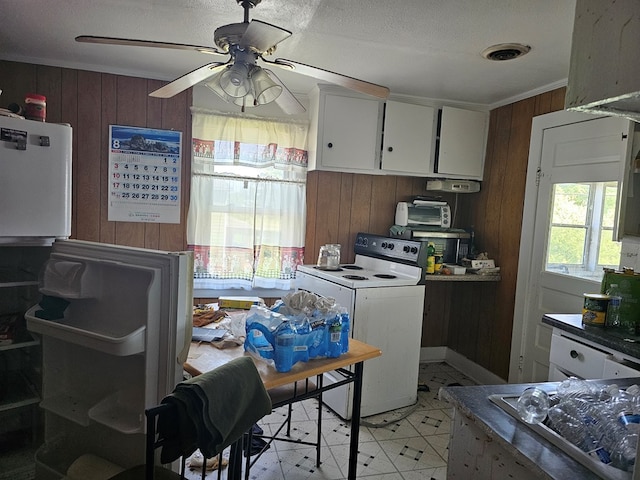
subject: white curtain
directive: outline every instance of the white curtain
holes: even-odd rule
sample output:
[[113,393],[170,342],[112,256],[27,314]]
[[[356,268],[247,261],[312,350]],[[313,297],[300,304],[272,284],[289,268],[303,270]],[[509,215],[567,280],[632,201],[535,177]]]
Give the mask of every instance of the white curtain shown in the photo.
[[187,226],[187,242],[195,257],[195,288],[207,289],[257,288],[291,289],[297,266],[302,264],[304,255],[307,142],[307,125],[295,123],[209,114],[193,112],[193,151],[191,197]]

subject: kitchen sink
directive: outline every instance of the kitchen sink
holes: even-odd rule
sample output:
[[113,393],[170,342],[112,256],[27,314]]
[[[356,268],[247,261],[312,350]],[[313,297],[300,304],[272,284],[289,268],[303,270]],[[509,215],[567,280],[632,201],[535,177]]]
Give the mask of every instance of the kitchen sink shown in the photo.
[[[489,395],[489,400],[497,406],[517,420],[531,429],[578,462],[596,474],[603,478],[614,480],[630,480],[632,477],[632,472],[627,472],[605,464],[593,458],[571,443],[566,440],[543,422],[539,424],[530,424],[522,420],[516,409],[517,401],[519,397],[515,395],[497,395]],[[549,395],[553,395],[550,391]]]

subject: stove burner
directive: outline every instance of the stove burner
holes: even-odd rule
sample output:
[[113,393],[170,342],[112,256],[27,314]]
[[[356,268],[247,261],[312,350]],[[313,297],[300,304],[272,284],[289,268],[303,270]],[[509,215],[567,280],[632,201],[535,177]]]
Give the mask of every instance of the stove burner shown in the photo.
[[347,279],[354,280],[368,280],[368,278],[363,276],[355,275],[344,275],[343,277]]
[[321,266],[314,266],[313,268],[318,270],[327,271],[338,271],[336,272],[342,271],[342,268],[338,267],[336,268],[332,268]]
[[395,275],[387,274],[375,274],[372,276],[382,279],[392,279],[397,278]]
[[344,269],[353,270],[363,270],[363,267],[361,267],[357,265],[342,265],[343,270]]

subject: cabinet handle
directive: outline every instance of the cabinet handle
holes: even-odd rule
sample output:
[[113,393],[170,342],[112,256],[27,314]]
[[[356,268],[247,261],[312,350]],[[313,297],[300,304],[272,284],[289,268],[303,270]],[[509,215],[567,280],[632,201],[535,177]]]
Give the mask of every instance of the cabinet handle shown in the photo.
[[330,141],[327,145],[328,148],[332,148],[333,146],[333,145]]
[[571,358],[578,358],[579,354],[576,350],[571,350],[570,353]]
[[388,147],[388,152],[392,152],[393,151],[393,147]]

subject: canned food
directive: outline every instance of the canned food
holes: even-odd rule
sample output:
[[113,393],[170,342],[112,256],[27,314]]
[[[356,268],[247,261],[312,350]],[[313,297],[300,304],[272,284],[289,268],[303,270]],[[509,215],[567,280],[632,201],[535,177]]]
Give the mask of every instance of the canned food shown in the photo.
[[596,293],[584,293],[584,305],[582,311],[582,323],[586,325],[605,326],[606,314],[610,296],[608,295]]

